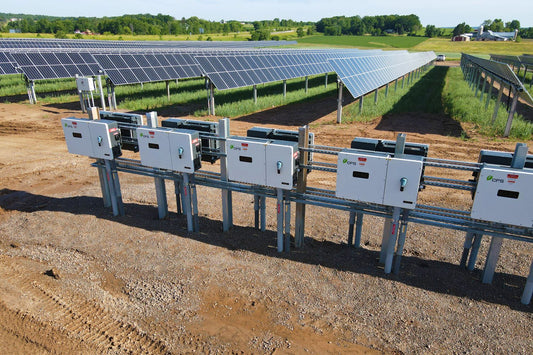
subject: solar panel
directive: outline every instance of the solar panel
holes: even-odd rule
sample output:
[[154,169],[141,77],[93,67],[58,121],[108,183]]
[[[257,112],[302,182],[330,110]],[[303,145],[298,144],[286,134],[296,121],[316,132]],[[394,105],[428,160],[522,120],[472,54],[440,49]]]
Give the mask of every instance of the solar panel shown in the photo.
[[16,65],[26,76],[30,80],[56,79],[63,78],[72,78],[77,75],[82,76],[91,76],[100,74],[100,67],[94,58],[88,53],[66,52],[56,52],[38,51],[32,52],[27,51],[23,52],[15,52],[11,53]]
[[331,65],[353,97],[356,98],[371,92],[388,83],[434,60],[436,57],[433,52],[409,53],[403,52],[385,55],[377,55],[365,57],[358,57],[331,59],[329,61]]
[[0,52],[0,75],[5,75],[16,74],[18,73],[15,68],[15,64],[10,54],[11,53],[4,52]]

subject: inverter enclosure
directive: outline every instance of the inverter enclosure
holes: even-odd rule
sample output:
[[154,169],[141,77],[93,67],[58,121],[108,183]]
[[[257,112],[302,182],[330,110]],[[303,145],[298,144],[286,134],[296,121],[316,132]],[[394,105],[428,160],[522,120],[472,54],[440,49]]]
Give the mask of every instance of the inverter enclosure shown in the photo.
[[336,196],[342,198],[364,202],[409,209],[415,209],[423,167],[422,157],[400,158],[393,158],[388,154],[384,153],[350,149],[346,149],[338,153]]
[[292,189],[297,165],[297,161],[299,154],[297,142],[277,141],[273,141],[265,146],[266,152],[266,164],[265,168],[266,180],[266,186],[284,189]]
[[95,90],[94,82],[93,78],[82,77],[78,77],[77,79],[76,77],[76,82],[78,91],[83,92],[91,92]]
[[488,166],[484,166],[480,172],[473,204],[471,212],[471,217],[475,219],[531,228],[533,224],[533,169],[516,169]]
[[266,147],[270,142],[270,140],[259,139],[240,137],[231,137],[226,140],[227,165],[228,169],[228,179],[235,181],[266,186],[266,175],[265,171],[266,161]]
[[181,130],[170,130],[168,133],[172,170],[174,171],[186,173],[192,173],[201,168],[201,142],[199,138],[199,133],[196,131],[179,129]]
[[[420,184],[423,167],[422,157],[411,156],[414,159],[396,158],[391,158],[388,162],[383,202],[384,205],[404,208],[405,209],[414,209],[416,205]],[[402,178],[406,183],[402,190],[401,185]]]
[[172,170],[172,164],[170,144],[169,135],[170,129],[162,128],[146,128],[142,127],[136,129],[140,155],[141,159],[141,164],[145,166],[163,169]]
[[120,133],[116,122],[104,120],[95,120],[72,118],[63,118],[61,121],[69,153],[83,155],[99,159],[111,160],[121,155],[121,151],[120,147],[121,141]]
[[385,187],[388,161],[391,157],[387,154],[367,152],[350,149],[346,149],[338,153],[336,192],[337,197],[369,203],[382,204]]
[[[161,127],[172,128],[186,129],[201,132],[205,132],[212,135],[218,135],[218,122],[212,122],[193,120],[174,118],[169,118],[161,122]],[[201,156],[201,160],[213,163],[220,158],[217,153],[220,149],[220,141],[214,138],[204,136],[201,140],[202,141],[201,146],[203,150]]]
[[77,154],[87,156],[92,156],[93,150],[89,126],[90,119],[64,118],[61,121],[68,150],[72,154]]
[[143,125],[143,116],[139,114],[123,113],[119,112],[103,111],[99,111],[100,119],[103,119],[117,122],[120,130],[122,141],[122,150],[129,150],[135,152],[139,151],[137,140],[136,127]]

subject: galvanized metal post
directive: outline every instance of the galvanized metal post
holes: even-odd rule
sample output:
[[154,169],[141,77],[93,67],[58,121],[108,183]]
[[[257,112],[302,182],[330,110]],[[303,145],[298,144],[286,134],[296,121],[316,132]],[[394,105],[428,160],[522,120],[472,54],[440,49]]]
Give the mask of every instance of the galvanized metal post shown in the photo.
[[398,78],[396,78],[395,81],[394,91],[396,92],[397,90],[398,82]]
[[290,231],[290,220],[291,220],[290,216],[291,214],[290,201],[287,196],[285,196],[284,205],[285,216],[284,219],[284,251],[289,253],[290,249],[290,244],[291,240]]
[[254,104],[257,104],[257,86],[255,85],[253,85],[253,96]]
[[101,75],[98,75],[97,78],[98,83],[99,87],[100,96],[101,106],[104,111],[106,110],[105,99],[101,77]]
[[485,74],[485,77],[483,79],[483,84],[482,89],[480,93],[480,102],[482,102],[487,82],[487,74]]
[[356,212],[352,211],[350,211],[349,214],[349,223],[348,236],[348,240],[347,242],[349,246],[352,246],[353,244],[354,235],[355,227]]
[[254,195],[254,225],[255,229],[259,229],[260,227],[260,200],[259,202],[260,197],[258,195]]
[[111,207],[110,191],[109,188],[108,181],[106,177],[106,173],[105,164],[103,159],[99,159],[97,160],[98,166],[98,173],[102,194],[104,207]]
[[287,90],[287,81],[285,80],[283,80],[283,98],[286,98]]
[[35,89],[35,83],[34,81],[30,81],[30,85],[31,93],[33,98],[33,102],[31,103],[35,104],[37,103],[37,99]]
[[399,273],[402,256],[406,237],[406,233],[408,221],[408,217],[409,211],[405,209],[402,218],[400,222],[399,230],[398,243],[395,255],[394,264],[394,273],[397,274]]
[[325,88],[327,88],[328,84],[328,73],[325,73]]
[[527,64],[525,67],[524,74],[522,80],[523,83],[525,84],[526,77],[528,68]]
[[356,215],[356,225],[355,234],[354,247],[359,249],[360,245],[362,232],[363,221],[363,217],[365,215],[361,212],[357,212]]
[[460,267],[465,268],[467,264],[468,258],[474,237],[474,233],[468,231],[465,237],[465,241],[463,247],[463,252],[461,257],[460,266]]
[[363,103],[364,95],[361,95],[359,99],[359,114],[362,114],[363,108]]
[[503,88],[503,83],[499,82],[500,85],[497,98],[496,100],[493,114],[491,124],[494,125],[494,123],[497,117],[499,108],[500,105],[504,87]]
[[177,179],[179,178],[175,178],[174,181],[174,189],[176,198],[177,210],[177,214],[182,214],[182,205],[183,203],[181,197],[181,184],[180,180]]
[[307,95],[308,91],[308,76],[305,76],[305,92]]
[[529,305],[530,304],[533,293],[533,262],[532,260],[529,273],[523,293],[521,299],[521,303],[525,305]]
[[265,196],[261,196],[260,199],[260,218],[261,216],[260,230],[264,232],[266,229],[266,198]]
[[[295,227],[295,248],[300,248],[304,245],[305,225],[306,205],[303,203],[296,202]],[[308,165],[309,159],[309,152],[305,151],[309,146],[309,129],[308,125],[298,128],[298,146],[300,155],[299,156],[299,165],[304,166]],[[297,174],[297,181],[296,192],[302,194],[306,192],[308,168],[300,168]]]
[[471,250],[467,266],[467,270],[471,271],[474,270],[476,261],[477,261],[477,258],[483,235],[479,233],[474,233],[474,239]]
[[111,92],[112,102],[112,106],[114,110],[117,110],[117,102],[116,97],[115,86],[113,85],[111,85]]
[[199,216],[198,209],[197,192],[195,180],[194,175],[190,175],[190,188],[192,204],[193,226],[193,228],[195,232],[199,232]]
[[189,180],[189,174],[185,173],[183,173],[183,199],[185,203],[184,206],[184,212],[186,215],[187,224],[187,228],[188,232],[192,232],[194,231],[193,220],[191,205],[190,189]]
[[492,93],[493,89],[494,83],[495,78],[490,76],[489,75],[488,80],[490,80],[490,84],[488,88],[487,96],[485,104],[485,110],[489,109],[488,108]]
[[508,137],[511,129],[512,123],[516,109],[517,101],[519,96],[517,91],[513,88],[513,98],[508,117],[504,133],[504,137]]
[[283,252],[284,244],[284,227],[283,194],[283,190],[279,188],[276,189],[277,197],[277,252]]
[[478,77],[477,82],[476,80],[475,91],[475,97],[477,97],[477,94],[479,90],[480,82],[481,84],[482,74],[480,70]]
[[338,83],[338,98],[337,103],[338,101],[337,114],[337,123],[341,123],[342,119],[342,113],[343,93],[343,84],[341,80],[339,78]]
[[403,75],[402,78],[402,85],[401,87],[403,90],[404,86],[405,80],[405,75]]
[[[492,236],[491,242],[488,253],[484,269],[482,283],[491,283],[494,275],[495,270],[503,242],[503,238]],[[516,169],[523,169],[527,158],[528,148],[527,144],[523,143],[517,143],[516,145],[511,164],[511,168]]]
[[210,102],[209,106],[211,111],[210,114],[211,115],[215,116],[215,108],[214,89],[214,85],[212,81],[210,79],[209,81],[209,86],[210,98]]
[[376,89],[375,91],[374,100],[374,101],[375,106],[378,102],[378,95],[379,89]]
[[[220,163],[221,181],[228,181],[227,159],[226,154],[227,153],[226,144],[225,140],[229,137],[229,118],[224,118],[219,120],[219,125],[218,130],[219,137],[223,139],[220,145],[220,151],[222,155],[220,159]],[[232,194],[230,190],[226,189],[221,189],[222,197],[223,232],[228,231],[233,224],[232,221]]]
[[166,83],[167,101],[170,102],[170,81],[168,80],[164,83]]
[[386,248],[384,265],[384,272],[387,274],[391,272],[394,252],[396,245],[397,236],[399,228],[399,221],[401,210],[402,208],[394,207],[389,229],[390,233],[387,241],[385,246]]
[[[158,207],[158,219],[164,219],[168,217],[168,205],[166,193],[166,189],[165,180],[161,177],[154,177],[154,182],[155,186],[157,203]],[[153,111],[146,114],[148,127],[149,126],[155,129],[158,125],[157,112]]]
[[110,193],[111,203],[113,214],[114,216],[118,216],[119,214],[116,191],[115,190],[115,186],[113,182],[113,176],[111,168],[111,165],[109,160],[104,160],[106,177],[107,179]]
[[385,93],[385,97],[389,96],[388,95],[389,87],[389,83],[386,84]]

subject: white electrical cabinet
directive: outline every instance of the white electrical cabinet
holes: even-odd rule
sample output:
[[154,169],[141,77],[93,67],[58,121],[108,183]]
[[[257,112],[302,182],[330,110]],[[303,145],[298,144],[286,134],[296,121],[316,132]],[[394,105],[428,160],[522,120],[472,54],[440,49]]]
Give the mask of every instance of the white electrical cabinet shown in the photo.
[[159,128],[151,128],[141,127],[143,128],[136,128],[139,150],[142,165],[162,169],[172,170],[172,163],[170,149],[170,143],[168,135],[171,129]]
[[471,213],[471,217],[476,219],[520,226],[529,228],[533,227],[533,169],[512,169],[507,167],[503,168],[490,166],[481,168],[478,180]]
[[228,171],[228,176],[230,180],[235,181],[284,189],[292,189],[294,176],[297,169],[298,149],[297,142],[290,142],[256,138],[244,137],[232,137],[227,139],[226,144]]
[[63,118],[61,121],[69,153],[89,156],[94,158],[111,160],[121,155],[121,150],[120,146],[121,142],[120,132],[117,123],[113,121],[103,120],[95,120],[72,118]]
[[79,77],[76,80],[77,87],[79,92],[91,92],[95,90],[94,82],[93,78]]
[[339,152],[338,157],[337,171],[336,196],[342,198],[371,203],[379,204],[383,204],[383,199],[388,160],[391,156],[378,153],[362,152],[348,149]]
[[201,167],[200,161],[201,153],[201,145],[198,132],[189,130],[180,130],[164,128],[144,128],[137,128],[137,136],[142,165],[179,172],[192,173]]
[[378,204],[409,209],[414,209],[416,205],[423,165],[421,157],[405,158],[393,158],[387,153],[377,153],[350,149],[346,149],[338,153],[336,193],[337,197],[358,201]]

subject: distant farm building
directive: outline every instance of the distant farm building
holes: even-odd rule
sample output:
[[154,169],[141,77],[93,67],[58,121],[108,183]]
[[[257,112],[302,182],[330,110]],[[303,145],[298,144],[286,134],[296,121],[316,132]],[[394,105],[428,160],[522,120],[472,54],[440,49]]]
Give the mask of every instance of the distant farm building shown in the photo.
[[469,40],[476,41],[515,41],[518,34],[518,30],[511,32],[494,32],[490,30],[484,31],[483,26],[480,26],[479,30],[472,33],[467,33],[452,37],[452,41],[471,41]]

